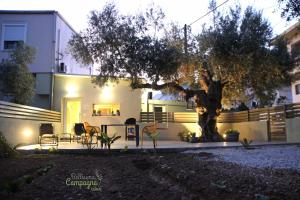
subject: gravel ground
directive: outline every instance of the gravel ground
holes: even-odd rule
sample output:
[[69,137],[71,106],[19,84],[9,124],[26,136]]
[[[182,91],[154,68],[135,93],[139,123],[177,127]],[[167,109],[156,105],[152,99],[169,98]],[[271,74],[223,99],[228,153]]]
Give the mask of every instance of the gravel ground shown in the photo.
[[289,169],[300,171],[300,146],[292,145],[294,146],[289,146],[255,147],[257,148],[247,150],[242,148],[213,149],[201,150],[192,150],[184,152],[186,153],[197,153],[204,152],[211,153],[215,155],[215,157],[211,159],[226,161],[224,162],[230,162],[246,166],[261,168],[287,169]]

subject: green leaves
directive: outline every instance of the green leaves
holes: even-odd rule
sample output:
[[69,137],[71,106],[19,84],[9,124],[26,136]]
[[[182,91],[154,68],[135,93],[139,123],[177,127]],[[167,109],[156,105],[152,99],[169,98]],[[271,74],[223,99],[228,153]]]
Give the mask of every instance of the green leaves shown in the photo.
[[207,67],[217,80],[227,80],[228,84],[224,88],[223,95],[226,99],[240,101],[245,101],[257,97],[260,101],[260,106],[268,105],[272,103],[276,95],[276,90],[285,84],[289,83],[290,79],[289,73],[293,68],[291,58],[287,51],[286,45],[283,41],[277,40],[271,47],[272,33],[272,29],[269,23],[262,17],[262,13],[256,11],[249,7],[245,10],[243,15],[240,14],[240,7],[231,10],[229,14],[217,18],[213,27],[204,28],[202,33],[198,36],[199,48],[199,57],[202,63],[207,63]]
[[28,104],[34,94],[34,87],[35,81],[33,75],[29,71],[27,65],[30,63],[32,63],[35,57],[35,49],[26,45],[20,44],[11,54],[11,60],[2,61],[0,64],[0,78],[1,76],[0,85],[0,94],[1,98],[7,98],[9,97],[12,102],[22,104]]
[[99,65],[99,74],[93,81],[102,87],[106,82],[111,81],[115,82],[120,78],[130,78],[132,86],[141,84],[139,79],[146,78],[155,85],[162,80],[170,80],[177,71],[180,65],[181,52],[175,45],[171,45],[167,39],[158,37],[159,31],[163,29],[164,25],[162,22],[164,15],[160,9],[151,8],[144,14],[134,15],[121,15],[113,4],[107,4],[101,12],[95,11],[91,12],[89,23],[89,27],[78,35],[74,35],[69,44],[72,55],[78,60],[85,64],[93,63]]

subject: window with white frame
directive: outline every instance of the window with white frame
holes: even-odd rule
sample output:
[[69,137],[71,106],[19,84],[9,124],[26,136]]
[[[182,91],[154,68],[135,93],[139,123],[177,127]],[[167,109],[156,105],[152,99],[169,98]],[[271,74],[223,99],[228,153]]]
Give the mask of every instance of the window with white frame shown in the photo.
[[25,42],[26,38],[26,24],[3,24],[2,27],[2,50],[11,50],[16,48],[19,43],[21,43]]
[[295,87],[295,91],[296,95],[299,95],[300,93],[300,84],[296,84]]

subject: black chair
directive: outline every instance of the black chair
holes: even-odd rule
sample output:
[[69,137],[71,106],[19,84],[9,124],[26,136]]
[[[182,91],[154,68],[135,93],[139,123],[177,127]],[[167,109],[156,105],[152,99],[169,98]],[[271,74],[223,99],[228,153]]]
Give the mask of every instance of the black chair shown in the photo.
[[136,129],[135,131],[136,119],[134,118],[130,118],[126,119],[126,120],[124,124],[126,125],[125,128],[125,139],[128,140],[133,140],[136,136]]
[[40,123],[39,134],[39,138],[38,140],[40,145],[44,145],[42,144],[49,145],[54,145],[58,146],[58,135],[57,137],[54,133],[54,129],[52,124],[50,123],[42,123],[41,125]]
[[83,142],[84,137],[88,136],[87,135],[87,133],[84,127],[84,124],[82,123],[75,123],[74,130],[75,134],[74,138],[75,137],[78,143],[79,141],[78,139],[82,140],[81,141],[82,144]]

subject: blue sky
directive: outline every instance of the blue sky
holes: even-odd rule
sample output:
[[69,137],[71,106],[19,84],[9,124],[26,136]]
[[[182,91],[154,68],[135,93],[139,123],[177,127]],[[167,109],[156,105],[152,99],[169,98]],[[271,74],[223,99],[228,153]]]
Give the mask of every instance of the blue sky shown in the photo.
[[[87,27],[87,16],[91,10],[100,10],[109,0],[0,0],[0,10],[56,10],[73,26],[76,31],[80,31]],[[208,12],[208,4],[209,0],[114,0],[114,1],[121,12],[125,14],[128,13],[133,14],[144,10],[151,5],[160,6],[166,14],[166,21],[173,21],[178,22],[179,25],[189,24],[191,23]],[[274,36],[281,33],[296,21],[287,22],[280,17],[280,10],[278,6],[277,0],[230,0],[221,7],[220,7],[219,11],[224,12],[231,6],[238,4],[244,9],[249,5],[263,11],[263,15],[270,23],[274,30]],[[192,25],[192,29],[194,33],[200,32],[202,24],[208,22],[211,16],[207,16]],[[217,5],[222,3],[226,0],[217,0]]]

